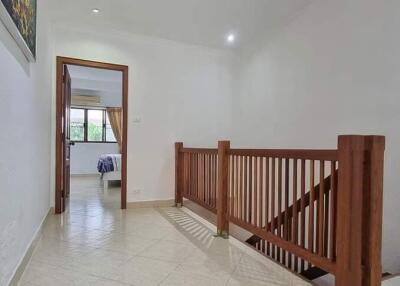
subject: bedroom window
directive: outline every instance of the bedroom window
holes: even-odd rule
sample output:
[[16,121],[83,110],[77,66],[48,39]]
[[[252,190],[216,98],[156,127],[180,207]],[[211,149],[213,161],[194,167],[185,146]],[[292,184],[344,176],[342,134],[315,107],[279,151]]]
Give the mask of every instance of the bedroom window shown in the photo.
[[108,116],[107,111],[106,113],[106,117],[105,134],[105,138],[107,142],[117,142],[112,129]]
[[104,141],[103,138],[103,122],[104,110],[87,110],[88,115],[87,118],[88,123],[87,126],[87,141],[92,142],[100,142]]
[[85,110],[83,109],[71,109],[70,132],[70,137],[71,141],[84,141],[85,135]]
[[117,143],[114,135],[105,109],[93,108],[71,108],[70,135],[71,141],[77,142],[88,143]]

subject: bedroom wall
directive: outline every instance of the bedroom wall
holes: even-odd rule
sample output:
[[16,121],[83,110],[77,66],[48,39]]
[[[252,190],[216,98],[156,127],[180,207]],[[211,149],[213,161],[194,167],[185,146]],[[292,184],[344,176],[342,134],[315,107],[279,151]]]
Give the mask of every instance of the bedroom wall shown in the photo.
[[234,94],[233,146],[245,146],[301,148],[336,148],[338,134],[381,134],[387,136],[384,191],[384,216],[383,261],[385,270],[396,273],[400,271],[400,236],[398,203],[400,199],[399,185],[400,155],[400,134],[399,130],[400,114],[400,39],[397,34],[400,23],[400,2],[393,0],[384,1],[366,0],[342,0],[338,1],[318,1],[305,10],[293,22],[277,32],[274,38],[268,42],[245,51],[242,58],[242,66],[238,73],[236,90],[240,91]]
[[23,55],[0,21],[0,162],[0,285],[7,285],[25,253],[39,227],[49,210],[50,159],[51,81],[50,73],[51,67],[49,55],[51,53],[47,28],[47,0],[38,1],[38,33],[37,44],[38,54],[36,63],[28,64]]
[[82,175],[99,174],[97,170],[97,165],[99,157],[103,154],[119,154],[118,144],[110,143],[77,143],[71,147],[71,175]]
[[[174,195],[174,141],[183,139],[188,144],[206,146],[215,142],[219,139],[228,137],[230,124],[231,64],[234,58],[230,53],[158,39],[121,33],[116,31],[97,31],[86,26],[70,27],[66,29],[60,24],[55,26],[55,42],[54,55],[71,57],[129,65],[128,152],[128,202],[136,201],[172,199]],[[54,189],[50,201],[54,202]]]

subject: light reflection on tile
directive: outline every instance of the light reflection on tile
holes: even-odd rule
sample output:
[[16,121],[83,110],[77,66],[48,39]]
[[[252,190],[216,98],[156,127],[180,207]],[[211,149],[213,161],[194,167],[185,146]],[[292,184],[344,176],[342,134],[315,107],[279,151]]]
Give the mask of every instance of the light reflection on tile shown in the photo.
[[274,263],[260,256],[252,256],[248,248],[234,241],[214,237],[214,231],[180,209],[172,208],[151,208],[120,210],[120,187],[112,187],[104,194],[100,178],[84,177],[71,180],[71,200],[69,209],[64,215],[50,217],[44,226],[43,235],[20,282],[19,286],[80,285],[119,286],[130,285],[142,286],[151,285],[186,285],[190,286],[227,285],[310,285]]

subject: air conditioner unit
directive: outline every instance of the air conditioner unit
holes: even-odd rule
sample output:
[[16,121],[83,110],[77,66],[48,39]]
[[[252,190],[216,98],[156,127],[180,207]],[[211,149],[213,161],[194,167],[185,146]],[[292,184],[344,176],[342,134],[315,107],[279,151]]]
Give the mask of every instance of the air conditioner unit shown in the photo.
[[100,96],[82,95],[72,95],[71,98],[71,105],[76,106],[100,106],[101,102],[101,98]]

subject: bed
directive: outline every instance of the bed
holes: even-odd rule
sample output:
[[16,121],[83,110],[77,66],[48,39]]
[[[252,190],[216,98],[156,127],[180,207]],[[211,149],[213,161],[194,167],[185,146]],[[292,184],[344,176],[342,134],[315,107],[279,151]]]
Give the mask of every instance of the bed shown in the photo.
[[97,167],[98,171],[101,175],[101,178],[103,182],[104,187],[104,191],[108,189],[109,181],[121,181],[121,154],[105,154],[100,156]]

